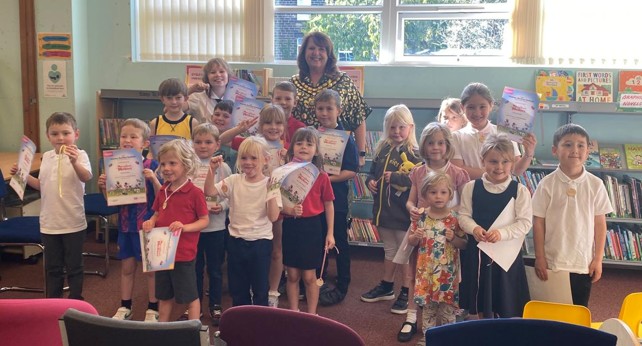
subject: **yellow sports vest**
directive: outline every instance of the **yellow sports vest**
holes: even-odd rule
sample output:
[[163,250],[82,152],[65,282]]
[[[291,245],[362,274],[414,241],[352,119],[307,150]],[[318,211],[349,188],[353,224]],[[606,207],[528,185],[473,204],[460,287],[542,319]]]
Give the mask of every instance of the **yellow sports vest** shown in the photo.
[[192,116],[185,113],[179,120],[175,121],[168,120],[164,115],[159,115],[157,118],[155,135],[173,135],[182,137],[186,139],[191,140],[192,128]]

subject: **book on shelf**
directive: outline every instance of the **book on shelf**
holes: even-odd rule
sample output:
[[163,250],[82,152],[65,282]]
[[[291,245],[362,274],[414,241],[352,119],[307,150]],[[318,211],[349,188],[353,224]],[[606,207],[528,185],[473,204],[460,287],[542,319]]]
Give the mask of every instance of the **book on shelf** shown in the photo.
[[593,139],[588,142],[588,151],[589,151],[587,159],[583,165],[588,169],[592,169],[601,168],[600,158],[599,145],[598,140]]
[[199,65],[189,64],[186,67],[185,84],[189,87],[194,84],[199,82],[203,82],[203,78],[204,74],[203,69],[203,65]]
[[351,218],[349,233],[350,241],[370,243],[377,243],[381,242],[376,226],[372,224],[370,220],[358,218]]
[[347,76],[351,78],[354,84],[359,91],[361,95],[364,95],[364,90],[365,82],[364,84],[365,71],[364,66],[338,66],[340,71],[346,73]]
[[607,71],[577,71],[575,76],[576,80],[576,101],[581,102],[589,102],[608,103],[613,102],[613,72]]
[[629,170],[642,170],[642,144],[624,144],[624,150],[626,158],[626,165]]
[[599,148],[600,158],[600,162],[601,166],[605,169],[626,169],[625,162],[625,157],[622,144],[601,144]]
[[642,219],[641,199],[642,197],[642,182],[638,179],[627,175],[623,175],[623,182],[629,185],[629,189],[631,196],[631,201],[632,205],[631,206],[633,217],[637,219]]
[[635,93],[639,94],[642,93],[642,70],[632,70],[628,71],[619,71],[618,94],[627,93]]
[[613,260],[632,261],[642,261],[642,253],[639,251],[642,249],[641,242],[642,238],[640,229],[631,227],[624,225],[617,224],[607,230],[604,258]]
[[540,101],[545,101],[552,102],[559,101],[566,102],[575,100],[575,84],[573,71],[567,70],[537,70],[535,89]]
[[254,81],[259,87],[258,95],[262,97],[270,97],[272,90],[269,85],[269,80],[273,74],[273,68],[264,68],[260,69],[252,70],[249,76],[255,79]]
[[120,133],[120,129],[121,123],[125,120],[120,118],[103,118],[98,121],[99,129],[99,135],[100,145],[101,149],[116,149],[119,147]]
[[531,194],[532,195],[535,191],[540,181],[546,176],[546,172],[528,170],[521,174],[517,176],[513,176],[513,179],[517,181],[527,187]]
[[383,136],[383,131],[367,131],[366,134],[366,146],[365,150],[366,152],[366,156],[364,156],[368,159],[374,159],[375,155],[374,150],[375,150],[378,143],[381,139]]
[[352,194],[352,198],[355,200],[366,201],[372,201],[373,197],[371,191],[367,187],[366,183],[367,175],[366,173],[357,173],[353,179],[349,180],[349,184],[350,190]]

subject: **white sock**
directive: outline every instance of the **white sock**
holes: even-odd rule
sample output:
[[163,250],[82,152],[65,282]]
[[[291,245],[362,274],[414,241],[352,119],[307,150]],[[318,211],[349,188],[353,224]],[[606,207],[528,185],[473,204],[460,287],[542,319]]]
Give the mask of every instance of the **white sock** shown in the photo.
[[416,309],[410,310],[412,309],[408,309],[407,313],[406,322],[415,323],[416,323],[417,319],[417,311]]

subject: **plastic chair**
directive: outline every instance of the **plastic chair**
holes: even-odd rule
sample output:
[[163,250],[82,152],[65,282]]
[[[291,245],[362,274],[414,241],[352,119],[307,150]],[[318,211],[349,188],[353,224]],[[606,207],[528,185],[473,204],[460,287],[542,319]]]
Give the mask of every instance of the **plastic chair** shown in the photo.
[[617,318],[611,318],[603,322],[600,327],[599,330],[615,335],[617,338],[617,342],[616,346],[640,346],[640,342],[636,336],[626,323],[621,320]]
[[199,320],[194,320],[171,322],[148,323],[137,321],[116,320],[112,318],[92,315],[73,309],[68,309],[60,319],[60,329],[63,345],[68,346],[110,346],[114,345],[123,346],[172,346],[176,345],[189,346],[209,346],[209,330],[207,326],[203,326]]
[[283,309],[261,306],[237,306],[224,311],[220,321],[219,328],[220,334],[215,335],[231,346],[251,346],[255,345],[268,346],[287,346],[291,345],[322,346],[330,345],[337,346],[354,346],[365,345],[363,339],[351,328],[334,320],[310,314]]
[[512,346],[516,345],[525,346],[575,345],[590,346],[616,346],[617,336],[602,331],[578,325],[548,320],[511,318],[501,319],[495,319],[473,320],[431,328],[426,331],[427,344],[431,346],[468,346],[472,345],[479,346]]
[[0,299],[0,343],[4,346],[21,346],[28,345],[51,346],[62,346],[62,341],[60,335],[59,321],[60,316],[69,308],[74,308],[89,314],[98,315],[96,309],[89,303],[85,301],[70,299],[51,299]]
[[[618,318],[626,324],[637,338],[641,338],[640,326],[642,322],[642,292],[634,292],[636,293],[631,293],[626,296],[622,303]],[[602,322],[593,322],[592,327],[598,330],[601,326]]]
[[[44,254],[45,250],[44,246],[42,245],[40,233],[39,217],[35,216],[24,216],[14,217],[5,220],[5,209],[4,200],[8,193],[8,188],[1,170],[0,171],[0,240],[0,246],[29,246],[36,247]],[[11,291],[34,292],[40,292],[45,293],[47,286],[45,268],[45,257],[43,256],[42,260],[43,272],[43,288],[38,288],[14,286],[0,287],[0,292]]]
[[569,323],[587,327],[591,327],[591,314],[589,309],[581,305],[577,305],[557,303],[531,300],[524,306],[523,318],[550,320]]
[[[113,215],[118,213],[118,208],[108,206],[104,196],[102,193],[93,193],[84,195],[85,215],[89,217],[93,217],[97,219],[98,225],[102,222],[104,226],[103,232],[104,234],[103,238],[105,246],[105,252],[101,254],[100,253],[84,252],[83,255],[86,256],[104,258],[104,270],[86,270],[84,274],[98,275],[102,277],[106,277],[108,273],[109,269],[110,254],[109,249],[110,237],[109,222],[108,218]],[[97,225],[97,230],[100,228]]]

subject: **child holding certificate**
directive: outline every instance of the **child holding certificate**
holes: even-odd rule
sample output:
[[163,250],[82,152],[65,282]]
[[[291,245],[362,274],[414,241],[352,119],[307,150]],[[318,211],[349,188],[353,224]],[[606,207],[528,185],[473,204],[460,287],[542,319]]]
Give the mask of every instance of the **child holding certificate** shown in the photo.
[[[532,223],[531,192],[524,186],[511,179],[511,173],[515,159],[512,142],[505,136],[494,134],[487,137],[481,148],[482,162],[486,171],[481,178],[470,182],[464,186],[461,199],[459,223],[463,230],[470,235],[467,249],[468,255],[461,260],[468,270],[462,274],[462,282],[469,281],[466,290],[461,286],[461,296],[467,296],[470,313],[478,313],[480,318],[490,318],[499,317],[506,318],[522,316],[524,306],[530,299],[523,260],[519,253],[510,267],[506,271],[476,246],[480,242],[487,242],[505,246],[507,241],[525,236],[530,230]],[[490,229],[500,216],[507,221],[506,226]]]
[[[335,244],[333,227],[334,223],[334,193],[327,173],[320,171],[312,187],[301,204],[297,204],[292,208],[284,208],[283,234],[282,238],[283,248],[283,263],[287,268],[287,293],[290,310],[298,311],[299,279],[303,279],[305,286],[308,312],[316,315],[319,293],[319,287],[316,280],[316,269],[322,266],[323,254],[333,248]],[[309,128],[302,128],[296,131],[292,139],[292,144],[288,150],[287,155],[288,161],[303,162],[312,162],[320,168],[321,160],[319,153],[319,138],[316,130]],[[322,218],[324,218],[328,226],[323,239]]]
[[[138,232],[142,227],[142,223],[153,215],[152,204],[161,185],[154,171],[158,168],[158,162],[152,159],[142,158],[143,149],[149,146],[149,138],[151,131],[147,123],[139,119],[129,118],[122,123],[120,131],[119,148],[124,149],[131,148],[140,153],[143,161],[143,173],[145,177],[146,196],[147,202],[119,206],[118,237],[118,256],[121,260],[121,283],[120,288],[121,304],[113,318],[123,320],[130,320],[132,316],[132,299],[137,263],[142,260],[140,238]],[[145,318],[145,322],[158,322],[158,302],[155,292],[155,282],[153,272],[144,273],[147,279],[148,295],[149,300]],[[106,174],[101,174],[98,179],[98,186],[102,192],[106,194]]]
[[153,207],[154,213],[151,218],[142,224],[143,232],[149,232],[155,227],[168,227],[171,232],[181,232],[176,252],[174,269],[155,272],[156,288],[156,296],[159,300],[159,321],[168,323],[174,302],[178,304],[188,304],[188,319],[200,319],[200,304],[196,287],[195,262],[199,234],[209,223],[208,209],[203,192],[190,181],[189,177],[194,175],[199,160],[193,148],[184,139],[176,139],[162,145],[158,154],[160,165],[160,171],[165,181],[154,201]]
[[[424,178],[419,194],[426,200],[429,207],[418,210],[419,218],[411,224],[409,230],[408,243],[413,246],[418,246],[418,251],[415,275],[414,302],[423,307],[422,318],[423,335],[425,335],[426,330],[437,325],[442,325],[455,322],[455,313],[458,306],[460,274],[459,276],[459,250],[467,245],[467,237],[458,224],[456,213],[451,210],[450,203],[454,195],[454,188],[448,173],[432,171]],[[427,340],[423,337],[417,345],[425,345]]]
[[229,237],[227,245],[228,257],[228,283],[233,305],[268,305],[268,276],[272,246],[272,223],[277,220],[282,204],[281,198],[276,197],[267,200],[268,177],[263,173],[268,163],[268,146],[265,139],[255,136],[250,136],[242,142],[239,148],[236,165],[237,174],[233,174],[219,182],[214,183],[213,174],[221,164],[223,159],[219,155],[210,160],[210,169],[205,184],[205,193],[209,196],[219,196],[229,199]]
[[[411,181],[409,177],[410,169],[422,161],[417,152],[417,144],[412,113],[405,105],[395,105],[388,110],[384,118],[384,135],[375,150],[375,158],[372,163],[366,182],[367,187],[373,194],[374,203],[372,224],[376,225],[384,245],[385,256],[384,261],[383,276],[381,282],[371,290],[361,295],[361,300],[365,302],[373,302],[395,300],[395,295],[393,290],[394,276],[397,266],[393,260],[405,236],[410,223],[410,217],[406,204],[410,193]],[[403,283],[399,295],[391,308],[391,312],[397,314],[407,314],[409,290],[412,275],[409,263],[401,264]]]

